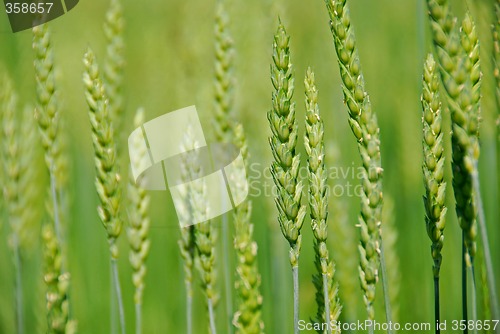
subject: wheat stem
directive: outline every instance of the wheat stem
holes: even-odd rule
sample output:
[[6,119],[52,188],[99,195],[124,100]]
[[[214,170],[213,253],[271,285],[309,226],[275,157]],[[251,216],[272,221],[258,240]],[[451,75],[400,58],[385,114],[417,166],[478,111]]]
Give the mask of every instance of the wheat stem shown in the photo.
[[137,334],[141,334],[142,332],[142,304],[137,304],[136,302],[135,306],[136,324],[135,329],[135,333]]
[[123,299],[122,295],[120,282],[119,278],[117,261],[115,258],[111,258],[111,266],[113,281],[113,287],[115,290],[117,300],[118,308],[119,320],[121,331],[122,334],[126,334],[125,319],[125,315],[123,303]]
[[215,315],[214,308],[215,310],[214,302],[212,298],[209,298],[208,301],[209,320],[209,322],[210,334],[216,334]]
[[[476,285],[475,274],[474,265],[472,265],[468,267],[470,276],[471,286],[472,284],[471,290],[472,288],[471,299],[471,308],[472,318],[471,320],[475,323],[477,323],[478,318],[477,317],[477,301],[476,290],[477,292]],[[477,326],[474,326],[473,331],[473,333],[477,334],[478,332]]]
[[193,294],[191,282],[187,282],[185,283],[186,287],[187,298],[186,303],[186,319],[187,323],[186,328],[186,333],[188,334],[192,334],[193,330],[192,329],[192,322],[193,316],[192,318],[193,302],[193,298],[192,294]]
[[[229,246],[229,237],[230,237],[228,225],[228,215],[223,213],[222,218],[222,241],[223,257],[224,283],[225,295],[227,318],[227,333],[233,333],[234,331],[232,324],[233,305],[232,302],[232,281],[230,273]],[[227,203],[222,203],[222,205],[227,205]]]
[[441,323],[440,310],[440,294],[439,277],[434,277],[434,299],[435,297],[434,304],[435,324],[435,333],[438,334],[440,333],[440,328],[439,324]]
[[299,269],[298,265],[292,267],[293,285],[293,295],[294,307],[293,311],[294,321],[294,334],[299,334],[300,330],[299,329]]
[[[467,248],[465,238],[466,240],[465,233],[466,232],[462,232],[462,320],[466,323],[468,323],[468,313],[467,278],[467,265],[466,256],[467,252],[466,250]],[[463,331],[464,334],[468,334],[468,328],[467,325]]]
[[[500,197],[500,0],[497,0],[494,5],[495,9],[495,18],[493,26],[493,39],[494,43],[493,47],[494,73],[496,83],[496,87],[495,91],[497,112],[496,129],[497,134],[496,143],[497,165],[497,196]],[[484,215],[484,210],[481,209],[479,219],[480,231],[482,238],[488,288],[490,294],[489,299],[493,319],[500,319],[499,299],[497,293],[490,249],[487,237],[486,225],[484,217],[481,217],[481,211]],[[479,189],[479,180],[477,175],[474,175],[474,183]],[[498,326],[496,330],[496,334],[500,334],[500,326]],[[482,206],[482,202],[479,197],[478,206]],[[499,205],[498,217],[500,218],[500,207]],[[480,190],[475,190],[478,195]]]
[[24,313],[23,298],[22,275],[22,266],[20,252],[20,246],[19,239],[17,234],[13,233],[12,238],[12,246],[14,254],[15,280],[15,289],[16,309],[17,331],[18,334],[22,334],[25,332],[24,327]]
[[[487,283],[490,296],[489,296],[491,312],[493,319],[500,318],[497,294],[491,252],[489,242],[487,227],[482,199],[480,195],[480,186],[477,163],[476,159],[473,177],[473,183],[477,201],[479,231],[482,239],[483,253],[486,271]],[[496,334],[500,334],[500,329],[498,329]]]
[[[497,115],[496,124],[496,153],[497,197],[500,197],[500,0],[496,0],[494,6],[495,15],[494,18],[494,22],[492,26],[493,44],[493,62],[494,68],[493,68],[496,86],[495,85],[496,108]],[[496,304],[496,318],[500,319],[500,311],[498,307],[498,297],[490,302]],[[500,206],[497,207],[497,219],[500,219]],[[491,285],[494,281],[490,282],[490,278],[488,273],[488,282],[491,289]],[[500,329],[496,332],[500,334]]]
[[330,313],[330,304],[328,286],[328,275],[326,274],[322,274],[323,290],[323,297],[325,301],[325,313],[328,317],[325,322],[326,322],[327,326],[327,334],[331,334],[332,332],[329,319],[328,320]]

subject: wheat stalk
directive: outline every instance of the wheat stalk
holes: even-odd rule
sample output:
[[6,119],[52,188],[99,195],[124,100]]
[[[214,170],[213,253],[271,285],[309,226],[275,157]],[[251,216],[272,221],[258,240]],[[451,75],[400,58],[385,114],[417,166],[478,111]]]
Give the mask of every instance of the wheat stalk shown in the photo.
[[[496,85],[495,90],[497,114],[496,126],[497,136],[496,146],[497,162],[497,195],[500,196],[500,176],[500,0],[496,0],[494,7],[495,14],[494,24],[492,25],[493,43],[493,54],[494,74]],[[500,208],[499,206],[498,215],[500,218]]]
[[[442,259],[441,251],[443,247],[444,237],[445,220],[447,209],[445,205],[446,183],[444,180],[444,167],[445,159],[443,141],[441,104],[439,98],[439,82],[437,65],[432,55],[433,54],[429,54],[426,60],[424,68],[423,81],[422,105],[423,113],[422,121],[423,125],[423,154],[424,158],[423,167],[424,183],[426,191],[424,198],[424,205],[426,213],[425,221],[427,233],[432,243],[431,250],[431,254],[434,262],[433,270],[435,297],[435,320],[437,324],[440,323],[439,278]],[[436,328],[436,333],[440,332],[439,328]]]
[[121,201],[120,186],[120,177],[117,171],[116,158],[116,148],[114,138],[114,131],[111,122],[107,104],[107,99],[93,51],[89,48],[84,57],[85,73],[84,71],[83,80],[86,90],[85,94],[89,110],[89,115],[92,132],[92,138],[95,155],[96,179],[96,188],[100,204],[98,208],[98,213],[101,220],[106,231],[109,247],[111,259],[112,278],[118,304],[120,320],[120,324],[122,333],[126,333],[125,322],[125,317],[118,273],[117,263],[119,252],[116,242],[122,230],[122,222],[119,215]]
[[[496,144],[497,150],[497,177],[498,189],[497,194],[500,194],[500,0],[497,0],[494,5],[495,9],[495,18],[493,26],[493,54],[494,74],[496,85],[495,93],[496,98],[497,112],[496,128],[497,134],[497,140]],[[492,264],[491,254],[487,240],[486,226],[483,226],[484,218],[480,216],[483,211],[479,210],[480,215],[479,218],[481,237],[483,241],[483,248],[485,263],[485,274],[488,285],[489,298],[491,311],[493,318],[500,318],[500,309],[498,303],[498,297],[496,291],[494,272]],[[500,328],[497,328],[496,334],[500,334]],[[477,205],[482,205],[479,201]],[[478,182],[474,183],[478,186]]]
[[382,245],[381,224],[382,204],[383,200],[382,189],[382,178],[383,170],[381,166],[379,130],[376,115],[372,110],[370,100],[365,88],[364,78],[361,71],[357,48],[346,0],[325,0],[330,19],[330,26],[338,59],[343,88],[344,97],[349,113],[349,124],[357,140],[363,166],[363,175],[361,203],[361,214],[359,220],[359,225],[361,232],[361,244],[359,248],[361,259],[360,271],[361,285],[364,292],[364,300],[369,319],[374,319],[375,315],[373,304],[375,297],[375,288],[378,277],[378,269],[380,263],[382,272],[387,322],[391,322],[391,313],[387,280],[384,277],[385,263]]
[[[325,155],[324,148],[324,125],[319,113],[318,98],[318,92],[315,83],[314,73],[309,67],[304,80],[305,90],[306,121],[305,125],[306,131],[304,139],[306,153],[308,157],[309,203],[312,230],[314,238],[315,263],[317,272],[313,277],[313,282],[316,288],[316,299],[318,307],[316,321],[322,324],[327,323],[327,333],[332,334],[331,322],[337,322],[341,312],[341,307],[338,296],[338,285],[334,281],[334,263],[329,258],[329,254],[326,242],[328,231],[327,219],[328,215],[328,201],[327,176],[324,159]],[[337,328],[334,333],[341,333]],[[318,333],[324,333],[321,329]]]
[[278,211],[278,220],[282,232],[290,246],[289,258],[292,268],[294,288],[294,332],[298,334],[299,308],[299,284],[298,280],[299,258],[302,238],[300,233],[306,212],[306,206],[301,203],[303,185],[298,179],[300,156],[296,151],[298,126],[295,116],[295,105],[292,101],[294,89],[293,67],[290,61],[289,38],[281,21],[274,37],[273,50],[273,62],[271,66],[271,78],[274,89],[272,96],[273,105],[267,116],[272,131],[272,135],[269,140],[274,159],[271,165],[271,171],[278,195],[275,200]]
[[[253,333],[253,334],[264,333],[264,323],[262,319],[262,306],[263,298],[260,291],[261,279],[257,264],[257,258],[258,246],[253,236],[254,226],[251,222],[252,203],[248,198],[234,209],[234,224],[235,228],[234,245],[237,257],[237,264],[236,268],[237,278],[235,286],[238,292],[239,298],[238,310],[234,313],[233,322],[238,334]],[[242,124],[237,124],[234,129],[235,144],[240,150],[244,165],[236,168],[244,171],[247,176],[249,156],[247,142]],[[233,180],[238,186],[237,192],[244,192],[247,179],[244,175],[239,175],[240,179]]]
[[[127,235],[131,249],[130,250],[129,259],[133,272],[132,280],[135,287],[134,301],[136,316],[136,334],[142,333],[142,308],[143,292],[145,287],[146,265],[146,261],[149,253],[150,245],[149,233],[150,219],[148,214],[150,199],[145,187],[147,181],[144,177],[140,177],[136,182],[131,172],[129,173],[128,192],[128,200],[129,204],[128,215],[130,225],[127,230]],[[129,144],[134,147],[133,150],[137,154],[131,157],[131,163],[135,170],[140,170],[140,164],[148,154],[147,150],[143,150],[143,141],[138,142],[138,138],[134,137],[135,141]],[[144,122],[144,109],[139,109],[136,113],[134,120],[134,127],[138,129]]]
[[[497,0],[494,5],[495,9],[495,18],[494,23],[492,27],[493,33],[493,38],[494,46],[493,44],[494,75],[496,83],[495,96],[496,96],[497,116],[496,126],[497,130],[497,175],[500,175],[500,4],[500,0]],[[500,176],[498,178],[498,194],[500,194]]]

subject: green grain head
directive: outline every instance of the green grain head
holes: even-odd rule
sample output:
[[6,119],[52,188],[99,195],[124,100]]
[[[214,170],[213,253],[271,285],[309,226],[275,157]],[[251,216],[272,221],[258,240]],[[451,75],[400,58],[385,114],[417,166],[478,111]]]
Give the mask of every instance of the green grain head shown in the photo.
[[361,203],[361,213],[359,219],[359,225],[361,233],[361,243],[359,247],[361,258],[359,274],[364,295],[364,299],[369,319],[374,319],[373,303],[375,299],[375,286],[378,279],[378,274],[380,246],[380,232],[383,196],[382,191],[382,177],[383,171],[381,167],[379,129],[376,115],[372,110],[370,100],[365,88],[364,78],[361,69],[355,37],[346,0],[325,0],[326,5],[330,19],[330,26],[334,41],[341,77],[345,104],[347,105],[349,116],[349,124],[358,143],[358,149],[361,156],[363,169]]
[[[146,266],[146,261],[149,253],[150,245],[149,231],[150,225],[150,219],[148,214],[150,199],[145,187],[147,181],[144,177],[140,177],[136,182],[130,172],[128,186],[128,210],[129,226],[127,230],[127,234],[130,246],[129,260],[133,271],[133,283],[135,287],[135,291],[134,300],[136,304],[142,304],[142,297],[145,284]],[[133,142],[130,144],[135,146],[134,150],[137,154],[131,157],[131,164],[134,165],[136,170],[139,170],[141,162],[144,161],[144,157],[148,154],[147,150],[143,150],[143,145],[139,142]],[[136,114],[134,120],[134,128],[140,127],[144,122],[144,109],[139,109]]]
[[426,215],[425,219],[427,232],[432,244],[431,249],[431,254],[434,262],[433,271],[434,277],[439,277],[442,259],[441,251],[443,247],[444,237],[445,220],[447,209],[445,206],[446,182],[444,180],[444,166],[445,160],[442,127],[442,114],[441,103],[439,97],[439,81],[437,64],[434,60],[432,54],[429,54],[424,65],[422,103],[423,115],[422,119],[423,127],[423,150],[424,162],[422,167],[423,171],[425,191],[424,204]]
[[44,224],[42,231],[42,236],[44,247],[43,260],[44,258],[44,280],[47,286],[46,300],[48,327],[48,333],[53,334],[65,334],[76,333],[76,322],[73,320],[69,320],[69,305],[68,294],[70,275],[62,270],[62,259],[59,246],[52,224]]
[[84,57],[85,73],[84,71],[83,80],[86,90],[85,94],[89,110],[89,115],[92,132],[92,138],[95,156],[94,158],[96,170],[96,187],[99,200],[98,214],[105,228],[110,246],[111,255],[114,260],[118,257],[118,248],[116,245],[116,240],[119,236],[122,229],[122,222],[119,216],[119,212],[121,201],[121,196],[119,187],[120,177],[117,171],[116,160],[116,150],[114,138],[114,133],[108,109],[108,104],[103,85],[101,80],[98,66],[95,59],[94,53],[89,48]]
[[317,272],[313,276],[313,282],[316,288],[316,300],[318,307],[316,319],[317,323],[330,323],[338,320],[341,312],[341,307],[338,295],[338,285],[334,281],[335,270],[333,262],[329,258],[327,243],[328,229],[327,221],[328,217],[328,205],[329,197],[327,183],[327,172],[325,166],[324,125],[319,113],[318,94],[313,71],[309,67],[304,81],[305,87],[305,95],[306,117],[305,127],[306,131],[304,140],[305,148],[308,158],[309,204],[311,223],[314,239],[315,264]]
[[229,30],[229,20],[228,15],[224,7],[223,1],[217,1],[215,32],[215,83],[214,90],[215,99],[214,108],[214,130],[217,141],[222,142],[231,142],[232,132],[230,121],[230,115],[233,109],[234,90],[233,65],[234,51],[233,42]]
[[302,182],[298,180],[298,176],[300,161],[300,154],[296,152],[298,125],[295,116],[295,104],[292,100],[294,89],[293,67],[290,61],[289,37],[281,21],[274,37],[273,50],[273,62],[271,66],[271,77],[274,90],[272,96],[273,107],[267,114],[272,133],[269,140],[274,159],[271,167],[271,171],[278,195],[275,201],[278,211],[278,220],[282,232],[290,245],[290,262],[293,267],[297,267],[301,248],[301,237],[300,233],[306,212],[306,206],[301,203],[303,186]]

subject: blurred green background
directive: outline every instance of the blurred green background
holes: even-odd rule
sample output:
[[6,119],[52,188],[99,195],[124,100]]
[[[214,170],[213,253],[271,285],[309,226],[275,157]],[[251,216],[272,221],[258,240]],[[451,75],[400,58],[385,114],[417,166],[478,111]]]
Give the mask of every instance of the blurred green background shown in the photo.
[[[268,171],[271,155],[267,140],[269,133],[266,114],[270,108],[272,87],[269,73],[272,39],[280,16],[291,36],[292,61],[295,66],[295,98],[301,138],[304,133],[303,78],[308,65],[315,69],[321,110],[324,119],[328,166],[349,175],[332,176],[328,183],[338,191],[331,198],[329,222],[331,253],[345,281],[340,283],[344,322],[365,318],[356,266],[351,265],[358,261],[356,224],[359,208],[359,198],[347,192],[347,187],[361,184],[354,172],[360,163],[355,141],[348,126],[332,39],[323,1],[261,1],[228,1],[236,53],[234,74],[237,81],[235,117],[244,124],[249,140],[252,167],[250,177],[254,210],[252,219],[259,248],[259,265],[262,276],[263,310],[267,333],[290,333],[292,323],[292,288],[287,243],[280,233],[270,189],[273,184]],[[433,322],[432,265],[429,240],[425,231],[421,166],[421,78],[423,59],[431,47],[424,1],[352,0],[350,6],[367,88],[380,125],[385,199],[394,204],[392,212],[386,212],[397,228],[398,240],[392,252],[399,259],[400,283],[398,301],[400,322]],[[82,1],[71,12],[51,22],[62,117],[66,126],[70,164],[71,216],[68,220],[66,244],[71,282],[72,316],[77,320],[80,333],[109,333],[110,281],[108,252],[104,229],[97,216],[92,144],[82,81],[82,57],[87,47],[92,46],[101,64],[105,54],[103,23],[109,1]],[[139,106],[145,107],[148,120],[173,110],[195,104],[200,114],[206,135],[210,138],[214,69],[214,24],[215,2],[211,0],[173,1],[124,1],[126,28],[126,65],[124,89],[127,111],[122,146],[132,128],[132,115]],[[177,244],[179,233],[176,215],[168,192],[152,192],[152,210],[151,243],[143,311],[144,333],[185,333],[183,269]],[[493,1],[479,1],[470,7],[479,26],[483,74],[483,119],[481,135],[480,177],[498,288],[500,283],[500,232],[496,166],[495,118],[497,114],[493,86],[491,23],[493,19]],[[31,30],[12,34],[3,11],[0,15],[0,64],[11,76],[22,103],[32,105],[36,102]],[[460,231],[454,215],[450,171],[447,167],[449,207],[442,266],[442,319],[460,319]],[[28,334],[42,332],[45,321],[40,242],[37,237],[23,254],[26,324]],[[8,243],[9,227],[4,213],[0,225],[0,333],[15,333],[13,263]],[[300,266],[301,319],[309,320],[316,312],[311,274],[314,270],[310,224],[306,219]],[[133,329],[133,290],[126,238],[120,238],[120,274],[124,293],[128,331]],[[206,332],[206,320],[202,293],[196,289],[195,333]],[[228,332],[223,294],[217,312],[219,333]],[[353,242],[335,234],[342,219],[348,223]],[[450,1],[460,21],[466,7],[465,1]],[[40,206],[25,209],[43,212],[46,190],[41,188]],[[353,294],[343,294],[343,287],[349,280],[357,287]],[[40,159],[32,167],[42,169],[40,187],[44,186],[45,167]],[[127,171],[128,156],[123,150],[122,171]],[[379,322],[384,320],[381,301],[377,315]],[[222,264],[222,249],[218,249],[219,268]],[[478,267],[479,293],[483,284]],[[223,275],[220,267],[219,284],[222,290]],[[220,218],[215,223],[220,230]]]

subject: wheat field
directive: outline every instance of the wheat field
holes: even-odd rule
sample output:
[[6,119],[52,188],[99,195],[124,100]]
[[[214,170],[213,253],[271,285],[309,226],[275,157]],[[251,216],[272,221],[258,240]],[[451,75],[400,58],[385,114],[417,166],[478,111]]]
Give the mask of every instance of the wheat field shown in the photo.
[[[453,320],[497,321],[500,290],[500,160],[500,2],[496,0],[356,1],[352,0],[168,1],[82,1],[65,15],[36,28],[12,34],[6,12],[0,18],[0,333],[300,333],[339,333],[335,330],[298,329],[298,322],[315,324],[333,320],[349,323],[371,319],[379,322],[430,323],[433,330],[437,317],[449,325],[443,333],[468,332],[451,328]],[[178,215],[170,191],[149,191],[131,177],[128,137],[141,124],[162,115],[195,104],[208,142],[233,143],[241,154],[249,195],[239,207],[207,222],[181,229],[180,224],[195,217]],[[199,207],[207,188],[189,188],[184,205]],[[202,172],[187,159],[182,162],[184,177],[194,178]],[[395,333],[395,330],[341,330],[345,333]],[[469,328],[470,333],[500,333],[500,323],[495,330]],[[187,133],[183,144],[193,145]]]

